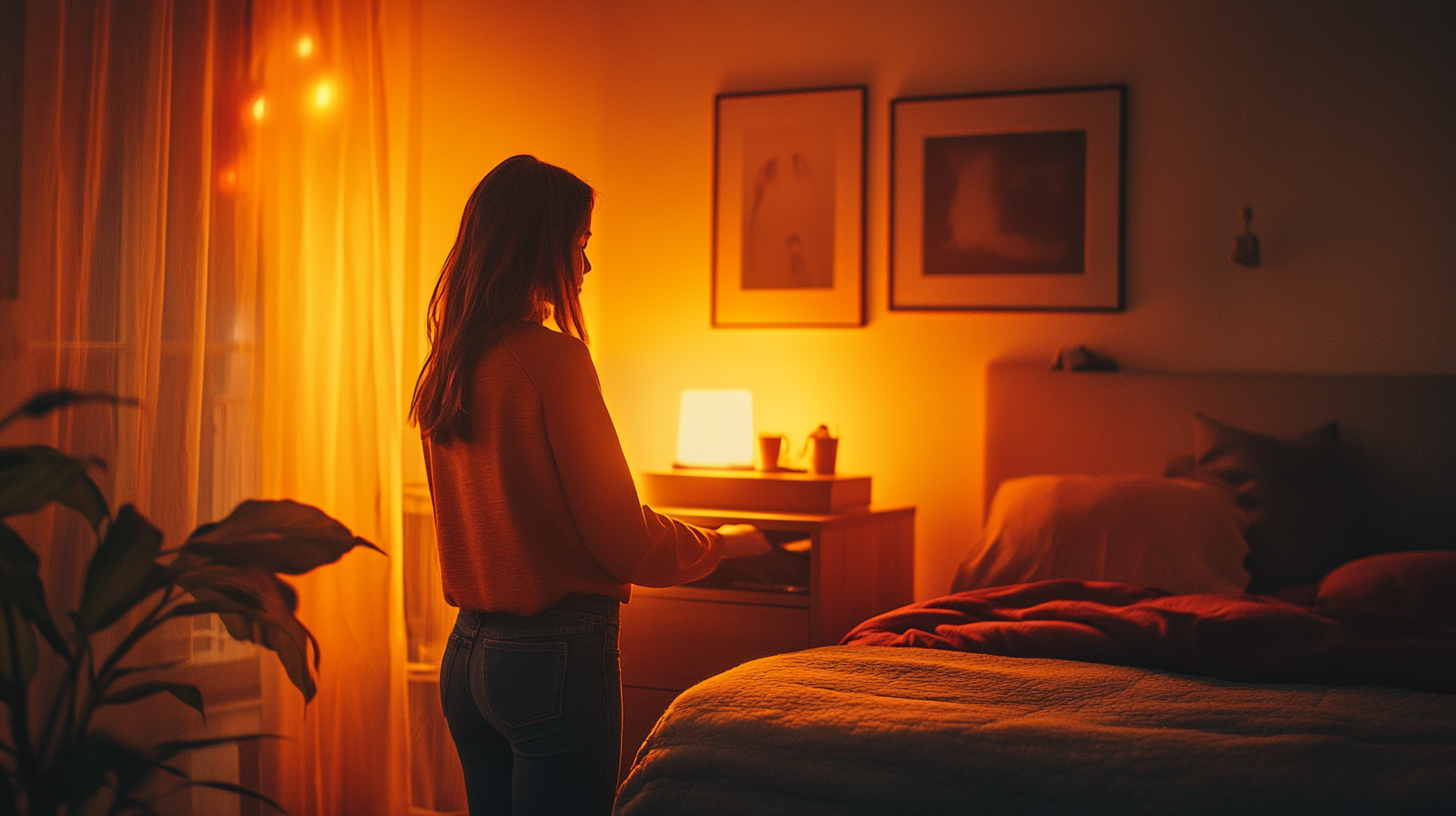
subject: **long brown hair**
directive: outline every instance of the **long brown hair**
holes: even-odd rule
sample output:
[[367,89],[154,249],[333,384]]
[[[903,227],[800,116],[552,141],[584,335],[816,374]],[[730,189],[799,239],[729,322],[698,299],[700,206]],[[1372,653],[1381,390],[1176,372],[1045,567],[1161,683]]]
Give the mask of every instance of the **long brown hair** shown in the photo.
[[569,172],[524,154],[503,160],[481,180],[466,203],[457,238],[446,259],[429,304],[428,326],[431,347],[415,388],[410,417],[435,444],[447,444],[456,439],[468,442],[471,377],[480,355],[522,321],[542,321],[549,313],[562,330],[587,340],[572,261],[573,245],[587,223],[594,201],[594,189]]

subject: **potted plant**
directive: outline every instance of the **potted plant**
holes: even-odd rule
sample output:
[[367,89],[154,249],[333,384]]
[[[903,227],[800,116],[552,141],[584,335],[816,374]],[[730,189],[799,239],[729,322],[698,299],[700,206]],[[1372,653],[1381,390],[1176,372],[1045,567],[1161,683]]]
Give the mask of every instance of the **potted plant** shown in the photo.
[[[317,642],[295,615],[297,595],[279,575],[297,575],[335,561],[356,546],[376,548],[318,509],[290,501],[244,501],[223,520],[196,528],[179,547],[163,547],[163,533],[128,503],[113,513],[88,471],[93,465],[47,445],[0,448],[0,693],[9,732],[0,736],[0,816],[45,816],[90,813],[156,813],[143,786],[160,775],[173,777],[177,785],[205,786],[253,797],[283,810],[260,792],[226,782],[193,779],[171,761],[186,750],[264,736],[258,734],[137,746],[94,726],[98,710],[167,694],[202,713],[205,705],[198,687],[169,680],[165,673],[177,663],[135,665],[136,646],[170,620],[204,614],[219,614],[231,635],[273,650],[306,701],[313,699],[319,658]],[[53,501],[85,516],[99,542],[88,564],[78,605],[63,617],[52,616],[37,554],[7,522],[11,516],[36,511]],[[0,421],[0,427],[82,402],[127,402],[105,394],[57,391],[37,395]],[[41,672],[43,660],[55,663]]]

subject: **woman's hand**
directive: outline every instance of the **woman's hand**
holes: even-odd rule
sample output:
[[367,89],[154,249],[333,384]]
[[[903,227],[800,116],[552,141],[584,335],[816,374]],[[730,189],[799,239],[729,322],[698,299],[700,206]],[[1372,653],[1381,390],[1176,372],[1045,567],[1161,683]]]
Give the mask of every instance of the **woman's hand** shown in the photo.
[[765,554],[771,551],[771,546],[761,531],[752,524],[726,524],[717,528],[717,532],[724,537],[723,556],[724,558],[751,556]]

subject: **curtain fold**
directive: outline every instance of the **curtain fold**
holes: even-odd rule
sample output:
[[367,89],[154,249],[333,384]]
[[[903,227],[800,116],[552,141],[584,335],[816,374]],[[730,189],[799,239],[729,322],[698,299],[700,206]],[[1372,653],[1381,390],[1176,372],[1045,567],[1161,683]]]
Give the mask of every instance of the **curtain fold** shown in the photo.
[[318,638],[322,656],[317,698],[306,709],[280,672],[264,667],[265,727],[292,738],[265,746],[264,784],[293,814],[393,814],[408,813],[408,739],[403,602],[401,450],[404,421],[401,376],[403,274],[391,244],[389,152],[380,2],[261,0],[254,5],[256,55],[266,111],[262,124],[262,261],[264,298],[262,463],[264,493],[319,505],[390,555],[357,550],[337,563],[294,581],[300,596],[299,616]]

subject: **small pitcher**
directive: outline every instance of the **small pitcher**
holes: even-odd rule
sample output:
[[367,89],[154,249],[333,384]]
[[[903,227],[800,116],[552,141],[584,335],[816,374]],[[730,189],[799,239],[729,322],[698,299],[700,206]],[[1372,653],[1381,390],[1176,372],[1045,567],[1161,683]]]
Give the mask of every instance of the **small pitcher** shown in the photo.
[[809,441],[812,448],[811,472],[818,475],[834,475],[837,456],[838,438],[831,435],[826,425],[820,425],[809,437]]

